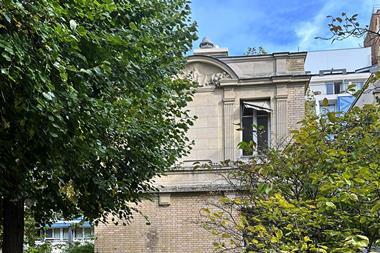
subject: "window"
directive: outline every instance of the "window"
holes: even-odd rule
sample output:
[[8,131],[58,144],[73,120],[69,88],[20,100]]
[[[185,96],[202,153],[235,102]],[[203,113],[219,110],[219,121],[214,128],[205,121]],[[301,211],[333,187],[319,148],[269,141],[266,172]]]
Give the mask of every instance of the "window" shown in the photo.
[[330,105],[326,106],[321,105],[320,110],[321,114],[324,115],[325,115],[330,112],[336,112],[336,105],[334,104],[328,104]]
[[51,229],[47,229],[46,232],[46,238],[53,238],[53,230]]
[[334,94],[339,94],[343,92],[342,82],[334,82]]
[[92,228],[84,228],[84,236],[85,238],[89,238],[92,237],[93,233]]
[[362,82],[357,82],[356,85],[356,89],[357,91],[362,89],[364,85],[364,83]]
[[329,95],[336,94],[340,94],[345,92],[344,85],[342,81],[339,81],[331,83],[326,83],[326,94]]
[[332,83],[327,83],[326,86],[326,94],[329,95],[334,94],[334,84]]
[[83,228],[75,228],[75,239],[82,239],[83,237]]
[[357,81],[346,81],[346,89],[350,91],[350,92],[354,92],[358,91],[362,89],[365,82],[364,80],[361,80]]
[[60,239],[60,229],[58,228],[54,228],[53,231],[53,238],[56,239]]
[[[269,101],[246,101],[242,103],[242,118],[241,122],[242,126],[242,133],[243,137],[242,141],[246,143],[256,143],[256,151],[261,152],[268,148],[269,144],[270,126],[270,114],[271,110]],[[255,148],[252,150],[243,150],[243,155],[246,156],[252,155]]]
[[63,240],[68,240],[69,238],[69,228],[63,228]]

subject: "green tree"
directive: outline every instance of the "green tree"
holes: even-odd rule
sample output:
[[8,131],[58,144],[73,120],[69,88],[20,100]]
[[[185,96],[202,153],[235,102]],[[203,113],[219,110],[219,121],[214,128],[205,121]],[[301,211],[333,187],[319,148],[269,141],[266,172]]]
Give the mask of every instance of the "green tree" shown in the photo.
[[248,47],[247,52],[246,50],[245,55],[261,55],[268,54],[268,53],[263,47],[259,46],[258,48],[254,47]]
[[82,245],[78,244],[70,245],[68,249],[67,248],[66,253],[93,253],[94,251],[94,245],[90,243]]
[[236,197],[223,197],[220,201],[203,210],[204,220],[202,224],[218,238],[214,245],[216,252],[289,252],[372,252],[380,242],[380,105],[368,105],[363,108],[354,108],[343,116],[338,117],[333,113],[328,113],[327,117],[319,118],[312,116],[306,118],[301,129],[293,132],[291,141],[284,149],[271,149],[265,156],[255,157],[248,163],[235,162],[237,169],[227,178],[236,188]]
[[346,39],[350,37],[359,38],[368,35],[368,40],[374,40],[378,39],[380,35],[380,31],[376,30],[368,25],[364,26],[360,25],[358,21],[358,14],[351,15],[343,12],[339,16],[335,17],[331,16],[326,17],[331,21],[327,24],[330,32],[330,36],[324,37],[315,37],[318,39],[330,40],[333,42],[336,40],[340,41]]
[[152,190],[151,178],[167,169],[181,156],[189,152],[185,133],[192,121],[185,108],[192,95],[192,83],[174,78],[185,62],[185,54],[191,47],[196,31],[195,25],[190,19],[190,8],[187,0],[100,0],[37,0],[26,1],[16,0],[0,1],[0,195],[3,213],[3,253],[22,253],[24,218],[24,205],[28,206],[36,222],[47,223],[57,215],[68,218],[82,213],[88,220],[105,219],[109,213],[125,219],[132,213],[128,203],[138,202],[145,193]]

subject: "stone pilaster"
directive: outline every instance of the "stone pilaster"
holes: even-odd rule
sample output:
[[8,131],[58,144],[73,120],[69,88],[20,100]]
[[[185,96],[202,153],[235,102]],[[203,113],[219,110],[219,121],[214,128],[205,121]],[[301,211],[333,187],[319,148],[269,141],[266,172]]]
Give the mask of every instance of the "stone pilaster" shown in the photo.
[[277,126],[276,124],[277,132],[277,143],[279,144],[288,136],[287,119],[287,96],[277,96],[276,99],[276,118]]
[[227,160],[234,160],[235,145],[234,142],[234,129],[233,120],[234,98],[227,98],[229,99],[224,99],[224,150],[224,159]]
[[276,87],[276,134],[277,132],[276,140],[277,144],[281,144],[281,142],[285,140],[288,135],[288,104],[287,106],[288,98],[288,89],[286,84],[277,84]]

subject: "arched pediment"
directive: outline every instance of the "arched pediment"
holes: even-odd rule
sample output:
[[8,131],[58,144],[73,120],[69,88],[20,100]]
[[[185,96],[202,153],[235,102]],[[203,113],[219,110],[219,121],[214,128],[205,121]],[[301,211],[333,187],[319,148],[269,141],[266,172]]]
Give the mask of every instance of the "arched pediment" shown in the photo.
[[217,59],[212,57],[200,55],[189,56],[184,72],[184,74],[190,77],[193,81],[198,82],[199,86],[203,87],[210,86],[218,86],[221,80],[226,79],[238,79],[236,74],[228,65]]

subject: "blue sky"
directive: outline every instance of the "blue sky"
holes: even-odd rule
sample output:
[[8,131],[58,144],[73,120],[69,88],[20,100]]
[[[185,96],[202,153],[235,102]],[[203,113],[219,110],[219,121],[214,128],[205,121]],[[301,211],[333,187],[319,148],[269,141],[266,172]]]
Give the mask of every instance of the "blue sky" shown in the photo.
[[378,0],[192,0],[192,13],[193,19],[198,23],[199,40],[193,44],[196,49],[202,37],[207,36],[215,43],[222,47],[228,47],[230,51],[230,55],[240,55],[244,53],[248,47],[254,47],[263,46],[268,52],[291,51],[303,51],[340,48],[347,48],[362,46],[362,39],[350,39],[343,41],[331,43],[330,41],[317,40],[313,38],[319,36],[328,35],[327,19],[327,15],[338,16],[342,11],[351,14],[359,13],[359,22],[364,25],[368,24],[373,7],[374,1],[380,3]]

